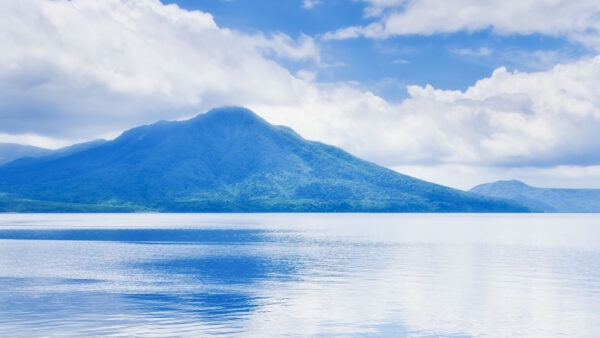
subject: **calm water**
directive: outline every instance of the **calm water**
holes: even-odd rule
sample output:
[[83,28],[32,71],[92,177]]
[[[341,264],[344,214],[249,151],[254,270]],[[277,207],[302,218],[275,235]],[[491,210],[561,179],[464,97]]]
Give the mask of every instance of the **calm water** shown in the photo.
[[600,337],[600,215],[396,215],[242,214],[28,215],[0,214],[0,337],[31,336],[196,336],[218,334],[249,336],[479,336]]

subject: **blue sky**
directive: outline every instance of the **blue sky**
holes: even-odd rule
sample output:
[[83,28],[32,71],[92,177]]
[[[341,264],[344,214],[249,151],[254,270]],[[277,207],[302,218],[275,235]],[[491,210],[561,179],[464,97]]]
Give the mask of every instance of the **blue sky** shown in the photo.
[[339,146],[358,156],[409,175],[460,188],[500,179],[519,179],[538,186],[600,187],[600,3],[596,0],[572,0],[512,2],[501,0],[405,0],[259,1],[255,0],[203,1],[115,0],[25,0],[0,3],[0,42],[5,47],[0,56],[0,141],[54,148],[97,138],[112,138],[131,127],[160,120],[185,119],[220,105],[241,105],[250,108],[270,122],[290,126],[305,137]]
[[356,81],[369,90],[389,100],[403,100],[407,95],[405,88],[407,84],[423,85],[430,84],[436,88],[464,90],[480,79],[489,75],[498,67],[505,66],[510,70],[533,71],[546,70],[560,62],[565,62],[594,54],[594,50],[566,38],[537,34],[519,34],[499,35],[488,29],[470,32],[461,31],[448,34],[422,35],[417,34],[397,36],[381,39],[362,38],[330,41],[323,41],[323,35],[342,27],[368,24],[377,20],[371,17],[365,17],[365,12],[369,6],[368,2],[344,0],[322,1],[309,8],[303,7],[304,1],[240,0],[202,1],[170,0],[164,3],[173,3],[183,8],[211,13],[217,25],[250,33],[257,32],[273,33],[282,32],[295,39],[303,34],[319,39],[323,61],[326,65],[322,67],[306,62],[297,63],[277,60],[293,71],[308,67],[318,73],[316,80],[329,82],[336,81]]

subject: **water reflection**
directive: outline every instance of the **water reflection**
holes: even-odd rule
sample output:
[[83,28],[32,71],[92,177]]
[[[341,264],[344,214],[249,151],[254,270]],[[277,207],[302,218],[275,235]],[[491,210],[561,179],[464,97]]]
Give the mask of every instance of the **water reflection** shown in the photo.
[[257,242],[268,240],[264,236],[267,232],[263,230],[245,229],[239,229],[235,231],[228,230],[206,229],[8,229],[4,230],[0,229],[0,239],[45,240],[93,241],[141,242],[172,242],[195,243],[233,243],[240,244]]
[[210,284],[224,284],[228,285],[247,284],[255,283],[268,278],[280,280],[290,279],[290,275],[295,272],[296,266],[290,260],[279,260],[272,257],[264,257],[245,255],[238,256],[229,256],[203,257],[182,259],[160,260],[139,264],[135,267],[151,273],[191,278],[199,283]]
[[498,215],[128,215],[7,215],[0,225],[0,336],[73,335],[77,336],[112,335],[139,336],[194,336],[215,334],[265,336],[295,335],[388,336],[598,336],[600,332],[600,239],[599,216]]

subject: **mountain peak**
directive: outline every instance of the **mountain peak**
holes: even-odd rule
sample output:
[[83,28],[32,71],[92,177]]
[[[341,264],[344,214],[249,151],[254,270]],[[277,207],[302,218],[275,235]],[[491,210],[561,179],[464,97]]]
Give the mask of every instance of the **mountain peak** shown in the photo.
[[501,180],[494,183],[499,184],[510,186],[517,187],[528,187],[530,186],[521,181],[517,180]]
[[244,107],[236,106],[226,106],[212,109],[204,114],[199,115],[193,120],[209,120],[221,123],[231,124],[257,122],[265,123],[267,122],[251,110]]
[[499,189],[521,190],[525,189],[530,188],[530,186],[518,180],[500,180],[490,183],[486,183],[478,185],[474,187],[470,190],[471,192],[482,193],[487,194],[488,191]]

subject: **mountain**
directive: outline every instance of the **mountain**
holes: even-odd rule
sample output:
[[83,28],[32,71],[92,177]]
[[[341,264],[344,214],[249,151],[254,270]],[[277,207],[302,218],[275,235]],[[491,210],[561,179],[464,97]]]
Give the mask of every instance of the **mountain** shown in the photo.
[[0,165],[4,164],[17,159],[27,157],[38,157],[50,154],[53,150],[30,146],[10,143],[0,143]]
[[44,161],[47,161],[51,159],[56,159],[67,156],[71,154],[95,147],[107,142],[109,142],[103,139],[99,139],[91,141],[77,144],[57,149],[58,150],[48,150],[37,156],[22,156],[13,161],[8,162],[7,166],[20,166],[24,165],[28,163],[38,163],[35,159],[44,156]]
[[276,211],[328,212],[336,211],[367,212],[527,212],[528,208],[509,202],[452,189],[413,178],[359,159],[338,148],[304,139],[288,127],[271,125],[249,110],[237,107],[226,107],[212,110],[187,121],[162,121],[128,130],[116,139],[58,157],[52,155],[40,158],[13,162],[0,167],[0,211],[194,211],[198,212],[219,211],[265,212]]
[[534,210],[538,210],[546,212],[600,212],[600,189],[570,189],[548,188],[539,188],[530,186],[522,182],[515,180],[510,181],[501,181],[479,185],[470,190],[471,192],[490,197],[500,198],[513,201],[526,206]]

